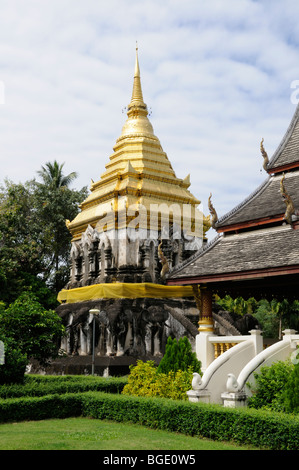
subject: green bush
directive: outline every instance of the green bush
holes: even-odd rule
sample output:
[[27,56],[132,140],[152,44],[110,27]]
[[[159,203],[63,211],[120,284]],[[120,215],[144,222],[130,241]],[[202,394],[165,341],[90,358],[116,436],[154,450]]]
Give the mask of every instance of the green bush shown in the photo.
[[78,394],[67,394],[57,395],[48,395],[41,397],[27,397],[8,399],[0,399],[0,421],[3,422],[35,420],[40,420],[54,418],[64,418],[76,416],[80,416],[82,412],[82,397]]
[[261,368],[259,372],[253,374],[257,384],[253,388],[249,383],[253,396],[248,399],[248,407],[257,409],[261,408],[276,411],[285,411],[284,394],[289,377],[293,375],[294,365],[289,361],[278,361],[269,366],[265,366]]
[[286,384],[283,394],[283,401],[286,412],[299,413],[299,364],[296,364],[291,372]]
[[75,375],[61,376],[25,375],[24,382],[23,384],[18,384],[2,385],[0,388],[0,398],[9,398],[25,396],[42,396],[52,394],[77,393],[88,391],[101,391],[109,393],[121,393],[128,381],[126,377],[106,377]]
[[170,371],[167,373],[163,373],[159,372],[153,361],[144,362],[138,359],[136,366],[130,366],[130,373],[128,377],[128,382],[125,386],[122,393],[128,395],[147,397],[155,397],[168,398],[182,400],[187,400],[187,396],[186,392],[191,389],[191,384],[193,376],[193,372],[191,368],[185,371],[177,370],[176,372]]
[[49,359],[57,357],[59,341],[65,330],[61,319],[54,310],[47,310],[38,302],[36,297],[30,292],[23,292],[5,311],[2,307],[0,311],[0,333],[7,337],[11,338],[21,351],[24,354],[29,358],[33,358],[40,362],[42,365],[46,365]]
[[183,371],[187,371],[191,367],[193,371],[200,373],[201,364],[196,357],[196,353],[192,352],[191,345],[187,337],[181,337],[178,342],[174,337],[174,340],[170,336],[167,341],[165,353],[158,367],[158,372],[167,374],[171,371],[176,372],[179,370]]
[[219,405],[196,404],[182,401],[152,398],[145,398],[119,395],[97,394],[90,392],[83,395],[83,414],[89,417],[136,423],[159,429],[210,438],[216,440],[233,440],[240,443],[266,448],[281,450],[292,449],[299,449],[299,417],[289,415],[285,416],[281,413],[277,413],[257,410],[225,408]]
[[6,338],[3,334],[0,334],[0,339],[4,344],[4,363],[0,365],[0,385],[5,384],[17,383],[19,384],[23,382],[24,378],[24,374],[26,369],[27,363],[27,355],[21,352],[17,344],[14,340],[10,338]]
[[212,405],[154,398],[145,398],[98,392],[86,392],[78,394],[49,395],[42,397],[26,397],[11,399],[0,399],[0,422],[11,421],[36,420],[52,418],[64,418],[74,416],[83,416],[98,419],[107,419],[119,422],[131,422],[155,428],[218,440],[233,441],[262,448],[276,450],[299,450],[299,416],[273,412],[250,409],[239,409],[225,408],[219,405]]

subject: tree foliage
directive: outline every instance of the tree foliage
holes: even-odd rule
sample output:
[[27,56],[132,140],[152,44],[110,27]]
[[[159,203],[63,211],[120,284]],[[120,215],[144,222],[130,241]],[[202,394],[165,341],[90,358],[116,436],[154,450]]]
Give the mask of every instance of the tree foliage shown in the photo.
[[17,383],[22,383],[24,379],[25,370],[28,363],[28,359],[26,354],[22,352],[17,343],[12,339],[7,337],[0,331],[0,341],[2,341],[4,345],[4,363],[0,365],[0,385],[6,384]]
[[71,235],[66,226],[66,219],[72,220],[78,213],[80,204],[87,194],[87,188],[83,188],[79,191],[67,187],[76,177],[76,172],[63,176],[63,166],[56,162],[46,164],[39,173],[42,179],[42,183],[33,179],[22,184],[16,184],[6,179],[0,190],[0,299],[8,304],[15,300],[24,291],[30,289],[35,292],[41,302],[48,307],[56,305],[56,294],[67,283]]
[[246,300],[241,297],[233,298],[228,295],[221,299],[217,298],[217,304],[223,309],[240,315],[251,314],[257,319],[262,328],[263,336],[267,338],[276,338],[281,339],[282,335],[282,331],[286,328],[291,328],[299,331],[299,301],[284,299],[280,301],[274,298],[270,300],[262,299],[258,301],[253,298]]
[[[284,395],[283,395],[285,410],[288,412],[299,413],[299,362],[294,367],[293,371],[289,376],[285,388]],[[298,351],[297,360],[299,360],[299,349]]]
[[262,367],[259,372],[254,373],[255,385],[248,384],[253,393],[248,402],[248,407],[253,408],[292,413],[299,413],[299,362],[299,349],[297,349],[297,358],[295,362],[289,359],[282,361],[275,362],[269,366]]
[[57,356],[59,340],[64,333],[64,328],[60,318],[54,310],[47,310],[38,302],[36,297],[32,293],[24,292],[6,309],[1,308],[0,315],[0,333],[3,337],[8,338],[16,345],[23,355],[26,355],[28,359],[33,358],[37,360],[42,364],[46,364],[49,358]]
[[45,248],[44,258],[46,265],[46,280],[56,293],[67,283],[69,272],[69,259],[71,235],[66,225],[66,220],[72,220],[78,213],[79,209],[79,205],[87,195],[87,189],[83,188],[80,192],[67,187],[77,177],[77,173],[73,172],[68,175],[63,175],[63,166],[54,161],[53,165],[49,162],[38,173],[42,179],[42,183],[36,183],[36,197],[40,213],[44,228],[43,232]]
[[191,368],[193,372],[197,372],[200,373],[201,364],[196,355],[192,350],[191,345],[187,337],[181,337],[178,342],[174,337],[174,340],[170,336],[167,341],[165,353],[158,367],[157,372],[160,373],[167,373],[171,371],[176,372],[179,370],[186,371]]
[[130,373],[128,378],[128,382],[124,387],[122,394],[127,395],[147,397],[154,397],[167,398],[175,400],[187,400],[188,397],[186,392],[191,389],[191,385],[193,376],[193,371],[191,367],[184,371],[178,370],[175,372],[172,370],[167,373],[158,372],[157,368],[153,361],[148,361],[144,362],[138,359],[136,366],[130,366]]

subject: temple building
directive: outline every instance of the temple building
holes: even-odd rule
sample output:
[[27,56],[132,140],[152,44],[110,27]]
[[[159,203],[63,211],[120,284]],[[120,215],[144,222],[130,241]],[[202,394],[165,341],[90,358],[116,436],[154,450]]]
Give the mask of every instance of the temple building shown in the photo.
[[168,336],[177,337],[187,335],[192,342],[198,332],[193,320],[199,321],[192,286],[176,287],[164,285],[167,272],[192,256],[206,243],[206,232],[211,227],[210,216],[205,217],[199,207],[200,201],[189,192],[190,182],[189,174],[183,180],[177,177],[168,158],[155,134],[148,116],[148,110],[143,98],[137,49],[132,96],[127,109],[127,119],[117,140],[105,170],[98,181],[92,182],[89,196],[81,205],[81,211],[74,220],[66,222],[72,236],[70,280],[66,287],[59,293],[58,298],[61,304],[57,310],[67,329],[67,335],[60,346],[69,357],[91,355],[93,309],[97,309],[95,347],[98,364],[111,366],[111,362],[103,359],[110,358],[116,365],[116,358],[159,358],[163,353]]
[[221,298],[227,294],[233,297],[241,296],[245,298],[253,297],[257,298],[298,299],[299,294],[299,106],[298,105],[285,136],[270,160],[261,140],[261,152],[263,159],[263,167],[267,175],[265,181],[244,201],[224,216],[218,219],[217,213],[210,200],[210,211],[212,215],[212,226],[219,234],[209,243],[188,259],[172,269],[167,278],[167,285],[172,286],[192,285],[199,296],[201,303],[200,331],[213,331],[215,324],[215,316],[212,310],[213,295],[218,294]]

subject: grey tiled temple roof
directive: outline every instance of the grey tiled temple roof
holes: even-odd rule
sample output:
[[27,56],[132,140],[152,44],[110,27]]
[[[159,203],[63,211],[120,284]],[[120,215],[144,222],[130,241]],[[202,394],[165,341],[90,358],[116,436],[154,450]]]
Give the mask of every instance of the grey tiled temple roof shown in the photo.
[[280,144],[270,160],[270,161],[267,167],[267,171],[275,170],[275,169],[288,164],[295,162],[299,162],[299,104],[298,104],[290,124]]
[[[263,218],[274,217],[285,213],[286,207],[280,192],[280,182],[282,177],[281,173],[276,175],[271,176],[252,194],[238,206],[219,220],[216,226],[217,229],[228,225],[232,225],[259,219]],[[292,199],[295,206],[299,208],[299,193],[298,189],[299,183],[299,171],[287,173],[284,184],[288,193]]]
[[228,274],[246,271],[286,267],[293,265],[299,264],[299,230],[295,230],[287,224],[282,226],[245,232],[232,235],[218,236],[205,248],[174,269],[169,274],[168,279],[175,279]]
[[[167,283],[178,282],[184,283],[193,278],[194,282],[210,282],[229,279],[234,280],[249,278],[258,278],[273,275],[297,273],[299,264],[299,227],[283,222],[283,217],[286,211],[286,205],[280,191],[280,185],[283,174],[285,170],[284,188],[292,200],[296,212],[299,210],[299,104],[289,127],[281,143],[268,164],[267,169],[270,176],[261,186],[238,206],[218,220],[215,227],[219,232],[224,231],[224,235],[219,235],[210,244],[170,271]],[[295,281],[295,288],[296,295],[299,287]],[[238,229],[243,229],[238,233],[234,233]],[[251,229],[246,231],[247,224]],[[280,224],[274,226],[273,222]]]

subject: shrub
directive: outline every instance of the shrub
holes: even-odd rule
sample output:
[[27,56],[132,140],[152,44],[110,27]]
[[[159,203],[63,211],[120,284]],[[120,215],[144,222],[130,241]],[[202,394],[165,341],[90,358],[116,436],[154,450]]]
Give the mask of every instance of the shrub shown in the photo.
[[100,391],[110,393],[121,393],[124,387],[127,382],[127,378],[123,377],[111,377],[83,376],[53,376],[31,375],[25,375],[24,382],[23,384],[18,384],[2,385],[0,388],[0,398],[9,398],[25,396],[42,396],[50,394],[55,394],[76,393],[88,391]]
[[136,366],[130,366],[130,373],[128,379],[128,383],[124,388],[122,393],[128,395],[148,397],[156,397],[187,400],[187,396],[186,392],[190,389],[193,376],[191,367],[186,371],[177,370],[176,372],[172,371],[165,373],[159,372],[153,361],[144,362],[138,359]]
[[75,416],[80,416],[82,411],[82,399],[79,394],[69,394],[57,395],[48,395],[41,397],[24,397],[4,400],[0,399],[0,422],[14,421],[37,420],[56,418],[63,418]]
[[119,422],[130,422],[160,429],[219,440],[233,440],[240,443],[275,450],[297,450],[299,446],[299,416],[251,409],[239,409],[225,408],[219,405],[212,405],[153,398],[145,398],[95,392],[86,392],[78,394],[49,395],[42,397],[26,397],[11,399],[0,399],[0,418],[1,422],[45,419],[50,418],[64,418],[74,416],[84,416],[97,419],[107,419]]
[[283,395],[282,397],[285,409],[288,412],[299,413],[299,363],[297,363],[290,374],[284,389]]
[[183,371],[187,371],[191,367],[193,371],[200,373],[201,364],[198,360],[195,353],[192,350],[191,345],[187,337],[181,337],[178,342],[174,337],[174,340],[170,336],[167,341],[165,353],[158,367],[158,372],[167,373],[171,371],[177,372],[179,370]]
[[22,383],[24,379],[24,375],[27,364],[27,355],[21,352],[21,351],[18,347],[16,342],[10,338],[6,338],[3,334],[0,334],[0,339],[4,344],[4,363],[0,365],[0,385],[6,384],[17,383]]
[[212,405],[153,398],[145,398],[119,395],[97,394],[90,392],[83,395],[83,415],[100,419],[108,419],[136,423],[159,429],[210,438],[216,440],[233,440],[239,443],[278,450],[296,450],[299,446],[299,417],[290,415],[286,416],[281,413],[249,409],[237,409],[225,408],[220,405]]
[[293,374],[294,365],[289,361],[278,361],[269,366],[262,367],[258,373],[254,373],[254,377],[256,381],[255,387],[250,386],[250,387],[254,395],[248,399],[248,407],[257,409],[262,408],[277,411],[285,411],[284,398],[284,393],[289,377]]
[[28,358],[33,358],[40,362],[42,365],[46,365],[49,359],[58,356],[58,339],[63,335],[65,330],[63,325],[61,319],[55,311],[51,310],[47,311],[37,300],[35,296],[30,292],[23,292],[6,310],[0,309],[0,333],[14,340],[23,354],[26,354]]

